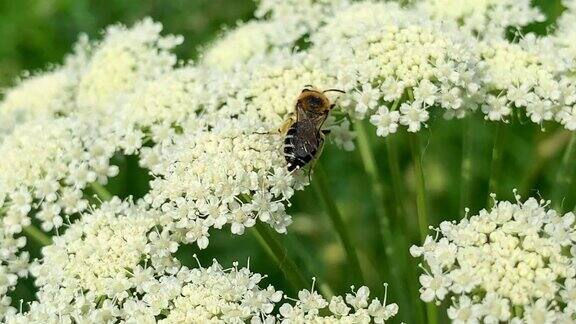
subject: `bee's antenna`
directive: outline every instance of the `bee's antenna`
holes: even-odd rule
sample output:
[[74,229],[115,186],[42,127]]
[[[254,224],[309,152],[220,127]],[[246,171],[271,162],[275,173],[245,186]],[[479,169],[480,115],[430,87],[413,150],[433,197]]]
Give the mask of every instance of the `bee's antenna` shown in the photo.
[[332,92],[336,92],[343,93],[345,94],[346,92],[342,90],[338,89],[329,89],[325,90],[321,93]]
[[305,88],[314,88],[314,86],[309,84],[308,84],[303,87]]

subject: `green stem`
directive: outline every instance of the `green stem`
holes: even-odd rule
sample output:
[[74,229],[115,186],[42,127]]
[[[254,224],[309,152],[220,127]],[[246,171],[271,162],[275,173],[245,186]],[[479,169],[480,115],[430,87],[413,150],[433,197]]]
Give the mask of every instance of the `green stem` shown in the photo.
[[514,305],[513,307],[514,315],[519,318],[522,318],[523,312],[523,311],[522,307],[518,305]]
[[543,171],[547,166],[557,155],[560,151],[564,150],[571,138],[571,132],[562,129],[546,136],[543,134],[539,134],[541,138],[537,140],[538,142],[535,149],[536,154],[535,158],[535,162],[530,164],[528,171],[524,173],[525,175],[521,181],[521,185],[519,187],[519,194],[522,196],[527,196],[530,194],[530,190],[534,188],[534,184]]
[[[414,133],[409,133],[409,139],[411,150],[414,166],[414,173],[416,184],[416,201],[418,221],[421,241],[423,244],[428,232],[428,221],[426,197],[425,186],[425,182],[422,164],[422,154],[418,134]],[[426,310],[428,323],[433,324],[437,324],[437,308],[435,304],[431,303],[426,303]]]
[[101,308],[102,305],[106,299],[107,298],[106,295],[102,295],[96,298],[96,308]]
[[[408,246],[407,241],[416,241],[410,236],[406,236],[412,232],[407,223],[404,204],[402,199],[404,190],[397,149],[392,137],[385,138],[388,163],[392,186],[395,189],[390,192],[393,197],[392,217],[397,220],[400,226],[396,236],[404,242],[398,244],[405,247],[401,250],[406,251]],[[411,300],[418,302],[419,298],[418,275],[416,271],[416,264],[412,264],[405,254],[404,256],[408,269],[406,274],[408,278],[408,283],[410,287]],[[416,302],[416,307],[413,309],[418,323],[423,323],[425,315],[422,307],[422,303]]]
[[384,187],[379,175],[380,174],[371,148],[371,144],[364,124],[360,121],[355,124],[355,129],[357,136],[359,150],[363,164],[371,184],[372,188],[372,193],[376,211],[376,217],[380,229],[379,234],[379,239],[382,245],[382,249],[385,253],[385,258],[381,258],[384,264],[380,267],[389,267],[392,275],[392,280],[396,285],[395,290],[405,305],[409,305],[410,299],[408,296],[409,291],[406,284],[409,280],[404,277],[402,272],[399,266],[410,267],[405,254],[399,252],[405,250],[407,246],[404,235],[401,232],[394,236],[390,223],[390,217],[385,204],[385,200]]
[[111,200],[113,196],[104,186],[97,182],[93,182],[89,184],[89,185],[92,190],[102,201],[106,201]]
[[385,248],[385,247],[390,245],[386,244],[386,240],[392,238],[391,233],[389,217],[387,217],[385,203],[384,188],[380,180],[379,173],[374,157],[372,153],[371,147],[366,129],[362,121],[355,123],[355,131],[360,154],[364,168],[372,186],[372,193],[376,211],[375,215],[379,226],[380,231],[377,231],[380,240],[384,245],[384,250],[387,252],[386,257],[390,260],[394,260],[389,250]]
[[487,206],[491,207],[493,203],[493,198],[489,195],[493,194],[497,194],[498,187],[500,179],[501,163],[503,142],[504,124],[500,121],[496,127],[496,133],[494,137],[494,142],[492,151],[491,172],[490,170],[489,187],[487,201]]
[[409,233],[409,230],[405,221],[405,210],[402,199],[403,195],[403,186],[402,177],[400,169],[400,165],[396,146],[392,138],[388,137],[385,141],[386,141],[386,145],[387,155],[389,170],[391,177],[392,186],[394,189],[391,193],[393,196],[395,203],[395,208],[392,209],[395,211],[395,219],[401,220],[405,228],[403,228],[406,233]]
[[468,116],[463,123],[463,131],[462,152],[461,173],[460,206],[459,212],[464,214],[467,207],[469,206],[472,177],[471,171],[472,169],[472,159],[473,149],[472,140],[475,135],[472,128],[475,121],[473,120],[472,116]]
[[390,111],[395,111],[398,107],[402,98],[402,95],[401,97],[394,101],[390,109]]
[[329,191],[327,177],[321,165],[318,163],[315,169],[315,181],[313,181],[313,186],[317,194],[324,204],[326,208],[327,213],[330,218],[343,246],[348,258],[349,265],[356,281],[360,284],[364,282],[359,260],[356,250],[348,232],[349,226],[346,225],[332,197]]
[[425,186],[425,181],[423,172],[421,150],[418,135],[414,133],[410,133],[409,138],[414,167],[413,171],[416,183],[416,203],[418,220],[421,242],[423,243],[428,233],[428,220],[426,199]]
[[431,303],[426,303],[426,311],[428,320],[428,324],[437,324],[438,322],[438,308],[434,302],[429,302]]
[[51,238],[42,231],[37,228],[33,225],[28,225],[30,226],[23,227],[23,231],[25,234],[27,236],[39,243],[41,246],[45,246],[50,245],[53,243]]
[[272,232],[268,225],[258,221],[255,225],[253,233],[254,233],[260,243],[274,260],[284,274],[286,278],[295,290],[296,291],[303,289],[307,289],[311,286],[300,271],[299,268],[293,260],[289,256],[284,246],[277,237],[277,234]]
[[[392,209],[393,213],[392,217],[400,222],[405,233],[410,233],[410,229],[407,224],[408,224],[405,220],[405,209],[402,198],[403,196],[403,185],[401,172],[398,154],[396,146],[391,136],[390,136],[385,139],[389,171],[391,176],[392,186],[395,189],[391,191],[395,204],[395,208]],[[400,98],[394,102],[391,109],[392,112],[399,106]]]
[[556,174],[555,182],[552,193],[552,198],[555,211],[561,212],[568,209],[563,205],[564,199],[569,192],[569,189],[573,179],[576,168],[576,132],[573,132],[564,153],[561,164]]

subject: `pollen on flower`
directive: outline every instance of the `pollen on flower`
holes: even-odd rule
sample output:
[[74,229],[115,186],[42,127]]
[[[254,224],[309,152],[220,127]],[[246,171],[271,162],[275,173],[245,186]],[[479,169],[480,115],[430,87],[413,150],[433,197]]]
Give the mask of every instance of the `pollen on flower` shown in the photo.
[[429,235],[421,247],[413,246],[410,251],[414,257],[422,257],[425,262],[424,271],[420,278],[421,299],[427,302],[440,301],[451,295],[454,304],[448,309],[448,315],[452,320],[465,322],[474,321],[497,322],[501,321],[520,320],[530,323],[536,318],[569,318],[575,314],[574,288],[576,256],[568,252],[573,245],[576,232],[575,216],[572,212],[562,215],[547,207],[548,202],[530,198],[524,202],[498,201],[490,211],[482,210],[478,215],[470,216],[458,222],[442,222],[435,237]]

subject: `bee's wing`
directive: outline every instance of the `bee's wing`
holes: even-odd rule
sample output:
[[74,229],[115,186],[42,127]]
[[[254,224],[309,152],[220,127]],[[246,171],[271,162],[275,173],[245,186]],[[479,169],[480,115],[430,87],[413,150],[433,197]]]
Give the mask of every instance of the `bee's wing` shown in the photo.
[[327,118],[329,113],[328,111],[324,114],[320,116],[314,118],[310,118],[306,113],[304,109],[297,105],[296,108],[296,121],[300,122],[301,121],[310,124],[314,125],[314,127],[319,133],[321,129],[323,124]]
[[320,137],[318,129],[318,119],[312,119],[304,114],[299,116],[298,123],[298,140],[296,144],[296,150],[299,155],[305,156],[309,155],[311,159],[314,157],[317,151],[320,144]]
[[302,107],[298,104],[296,106],[296,122],[301,121],[309,119],[306,113]]

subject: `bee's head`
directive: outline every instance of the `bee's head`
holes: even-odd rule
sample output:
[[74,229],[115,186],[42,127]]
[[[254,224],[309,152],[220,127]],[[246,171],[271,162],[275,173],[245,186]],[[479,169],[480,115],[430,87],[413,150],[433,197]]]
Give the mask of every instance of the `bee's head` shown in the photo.
[[[312,115],[322,115],[327,113],[334,105],[330,101],[324,94],[325,91],[322,92],[312,87],[307,86],[301,93],[298,98],[297,105],[309,114]],[[326,91],[337,91],[344,92],[340,90],[330,89]]]
[[322,93],[311,90],[305,89],[301,94],[298,99],[297,105],[305,111],[310,114],[323,114],[330,109],[330,103],[327,97],[322,94]]

